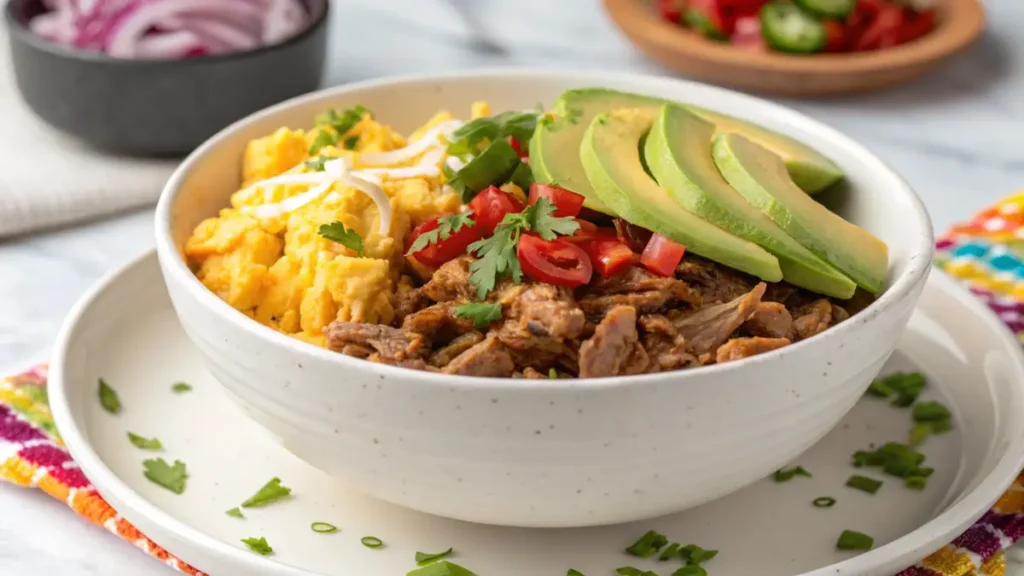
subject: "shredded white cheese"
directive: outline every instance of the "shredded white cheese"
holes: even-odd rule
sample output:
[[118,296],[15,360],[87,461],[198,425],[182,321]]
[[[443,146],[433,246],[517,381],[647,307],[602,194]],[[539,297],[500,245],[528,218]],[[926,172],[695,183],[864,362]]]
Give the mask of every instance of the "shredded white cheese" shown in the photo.
[[440,124],[427,131],[422,137],[402,148],[385,152],[361,154],[360,161],[365,164],[380,165],[396,164],[408,161],[425,152],[439,142],[439,137],[443,137],[445,141],[450,141],[451,133],[464,124],[458,120],[451,120]]

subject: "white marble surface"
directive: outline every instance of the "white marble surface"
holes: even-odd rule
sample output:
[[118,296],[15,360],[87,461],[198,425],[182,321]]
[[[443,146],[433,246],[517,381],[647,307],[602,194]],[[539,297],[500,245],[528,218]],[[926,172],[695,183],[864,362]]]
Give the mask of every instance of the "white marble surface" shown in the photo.
[[[885,93],[817,102],[790,102],[794,107],[834,125],[867,145],[906,177],[923,197],[939,230],[1024,184],[1024,4],[1019,0],[988,0],[991,26],[985,38],[961,58],[924,80]],[[582,67],[662,73],[632,49],[603,16],[597,0],[461,0],[474,16],[466,22],[443,0],[339,0],[335,3],[329,80],[331,84],[383,75],[496,66]],[[146,211],[75,228],[0,243],[0,370],[12,370],[43,358],[67,310],[91,283],[132,256],[151,247],[151,215]],[[0,574],[16,576],[133,576],[171,572],[97,528],[74,519],[64,506],[39,493],[0,485]]]

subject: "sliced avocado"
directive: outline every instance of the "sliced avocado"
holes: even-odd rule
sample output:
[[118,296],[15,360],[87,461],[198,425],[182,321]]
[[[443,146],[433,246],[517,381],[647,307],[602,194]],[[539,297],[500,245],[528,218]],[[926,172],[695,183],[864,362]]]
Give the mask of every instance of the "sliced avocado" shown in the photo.
[[733,188],[770,218],[798,242],[848,276],[860,286],[872,294],[877,294],[883,289],[888,269],[888,249],[886,244],[868,232],[846,221],[806,195],[795,185],[780,157],[762,146],[738,134],[726,133],[715,136],[712,147],[713,158],[720,172]]
[[783,160],[792,180],[809,195],[821,191],[842,179],[844,175],[841,169],[830,159],[808,146],[789,137],[754,124],[750,123],[716,112],[693,106],[686,106],[689,110],[716,125],[718,132],[735,132],[743,135],[780,156]]
[[704,220],[761,246],[777,257],[785,280],[790,283],[815,292],[846,299],[854,294],[856,284],[796,241],[757,208],[732,188],[721,175],[711,155],[711,146],[716,127],[678,105],[668,104],[663,107],[646,139],[644,156],[657,182],[688,210]]
[[582,166],[590,184],[599,199],[621,217],[632,223],[652,230],[686,246],[688,250],[722,264],[749,273],[771,283],[783,279],[777,258],[755,244],[737,237],[714,225],[704,221],[677,202],[645,172],[641,162],[639,146],[640,140],[650,130],[658,109],[625,109],[597,114],[583,135],[580,152]]

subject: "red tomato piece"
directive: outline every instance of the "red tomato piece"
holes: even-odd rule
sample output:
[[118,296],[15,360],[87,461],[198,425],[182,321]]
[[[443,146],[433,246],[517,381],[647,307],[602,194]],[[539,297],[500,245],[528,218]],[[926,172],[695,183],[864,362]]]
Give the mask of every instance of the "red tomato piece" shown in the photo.
[[750,51],[759,52],[768,51],[768,45],[763,36],[761,29],[761,22],[759,16],[744,16],[737,20],[734,33],[730,39],[730,44],[738,48]]
[[727,40],[734,32],[736,21],[736,14],[729,8],[724,6],[723,0],[691,0],[682,19],[686,24],[710,38],[721,40]]
[[738,19],[746,17],[757,16],[764,5],[768,3],[768,0],[719,0],[720,11],[726,16]]
[[847,51],[849,48],[849,39],[847,27],[841,22],[834,19],[829,18],[822,21],[827,35],[827,39],[825,51],[834,53]]
[[539,198],[546,198],[556,209],[554,213],[554,217],[575,217],[579,215],[584,203],[584,197],[576,193],[560,187],[551,185],[547,185],[534,182],[530,187],[529,194],[529,204],[536,204]]
[[859,37],[853,47],[855,51],[877,50],[899,45],[901,30],[904,24],[904,10],[898,6],[885,4],[881,6],[875,17]]
[[520,159],[528,157],[528,151],[523,149],[522,144],[519,140],[509,135],[508,141],[511,146],[519,157]]
[[473,211],[473,218],[476,223],[482,237],[489,237],[507,213],[520,213],[525,207],[522,201],[515,197],[502,191],[493,185],[477,194],[469,204],[469,208]]
[[597,238],[582,245],[589,256],[595,270],[601,276],[607,278],[625,272],[634,262],[636,255],[628,246],[613,236],[607,236]]
[[665,20],[672,23],[679,24],[681,21],[682,13],[685,7],[685,0],[658,0],[658,10],[661,17]]
[[[481,238],[479,225],[464,226],[456,232],[452,232],[447,239],[439,239],[419,251],[412,254],[422,264],[436,268],[447,262],[464,254],[468,246]],[[410,238],[410,247],[419,236],[438,228],[440,217],[437,217],[421,224],[414,229]]]
[[899,43],[902,44],[915,40],[929,33],[934,29],[935,21],[935,15],[933,11],[917,12],[911,12],[909,10],[905,16],[905,22],[903,27],[900,32]]
[[664,277],[672,276],[685,253],[685,247],[680,244],[658,234],[654,234],[641,255],[641,262],[649,271]]
[[535,234],[523,234],[518,241],[517,254],[523,273],[537,281],[565,287],[576,287],[584,285],[590,281],[593,271],[591,260],[583,250],[575,244],[559,239],[547,242]]
[[599,228],[594,224],[585,220],[581,220],[577,218],[576,221],[580,227],[572,236],[567,236],[560,238],[569,242],[578,243],[590,241],[597,237],[599,233]]

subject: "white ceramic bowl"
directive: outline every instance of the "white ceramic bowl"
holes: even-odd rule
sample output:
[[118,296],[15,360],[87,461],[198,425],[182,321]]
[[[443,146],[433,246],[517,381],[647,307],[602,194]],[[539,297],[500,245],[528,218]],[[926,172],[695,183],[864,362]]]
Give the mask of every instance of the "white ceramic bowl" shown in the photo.
[[[513,526],[556,527],[607,524],[648,518],[688,508],[744,487],[789,462],[823,437],[851,408],[893,350],[923,288],[931,260],[933,239],[927,213],[910,188],[875,156],[845,136],[792,110],[752,97],[696,83],[642,76],[554,71],[485,71],[454,75],[412,77],[365,82],[319,92],[278,105],[227,128],[192,154],[171,178],[160,199],[155,220],[158,255],[172,301],[183,326],[230,397],[295,455],[361,491],[403,506],[456,519]],[[819,336],[762,356],[695,370],[623,378],[545,381],[456,377],[373,364],[305,344],[256,323],[217,298],[190,273],[180,250],[195,225],[224,207],[239,184],[239,166],[246,142],[283,126],[308,126],[323,108],[367,104],[381,120],[405,132],[441,108],[465,115],[474,100],[488,100],[496,110],[532,108],[538,102],[550,104],[564,89],[599,85],[681,100],[744,117],[794,136],[833,158],[848,173],[848,185],[830,198],[833,209],[882,238],[891,248],[891,263],[886,292],[868,309]]]

